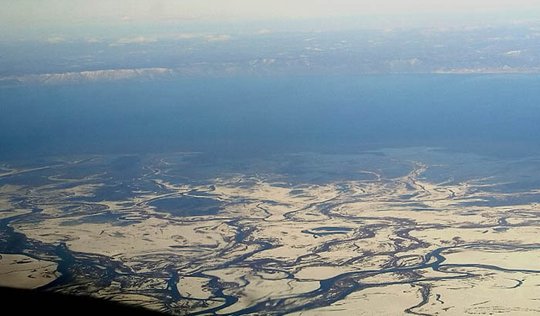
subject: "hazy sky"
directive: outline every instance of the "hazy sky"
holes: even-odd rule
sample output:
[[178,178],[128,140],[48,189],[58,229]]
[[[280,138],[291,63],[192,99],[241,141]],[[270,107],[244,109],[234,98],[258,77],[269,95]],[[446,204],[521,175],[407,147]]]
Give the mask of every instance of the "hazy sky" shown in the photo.
[[92,28],[120,26],[131,22],[131,27],[151,24],[155,27],[164,23],[225,23],[260,20],[281,20],[316,18],[335,18],[356,16],[363,18],[378,16],[429,16],[489,14],[498,15],[507,14],[510,19],[524,13],[531,14],[540,13],[540,0],[381,0],[168,0],[0,0],[1,5],[0,16],[0,36],[14,38],[18,35],[46,32],[60,33],[64,30],[72,32],[78,28],[88,33]]

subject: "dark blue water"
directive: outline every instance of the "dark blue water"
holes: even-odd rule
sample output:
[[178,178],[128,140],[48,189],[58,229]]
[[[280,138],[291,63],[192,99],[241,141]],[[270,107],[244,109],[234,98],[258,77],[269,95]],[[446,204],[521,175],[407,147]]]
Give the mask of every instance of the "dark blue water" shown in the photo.
[[508,154],[535,151],[540,148],[540,77],[533,75],[502,75],[498,76],[460,75],[376,75],[359,77],[303,77],[184,79],[148,82],[128,81],[55,86],[0,87],[0,159],[32,156],[89,153],[122,153],[196,151],[243,155],[262,154],[279,151],[353,151],[376,147],[411,146],[444,146],[460,150],[485,151]]

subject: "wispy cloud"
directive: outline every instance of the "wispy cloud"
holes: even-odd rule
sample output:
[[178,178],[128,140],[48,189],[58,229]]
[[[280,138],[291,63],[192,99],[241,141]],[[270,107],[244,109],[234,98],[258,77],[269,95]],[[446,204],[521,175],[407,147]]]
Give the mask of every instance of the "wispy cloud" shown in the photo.
[[231,38],[231,36],[227,34],[213,34],[205,36],[205,39],[209,42],[220,42],[229,41]]
[[167,39],[178,40],[193,40],[191,39],[203,40],[209,42],[223,42],[228,41],[232,39],[232,36],[228,34],[219,34],[197,33],[178,33],[168,36],[166,36]]
[[101,39],[94,37],[89,37],[91,38],[87,38],[84,40],[88,43],[92,43],[90,44],[97,43],[101,43],[102,41]]
[[180,40],[186,40],[200,38],[205,36],[204,34],[198,33],[179,33],[171,35],[171,39]]
[[61,43],[66,42],[66,39],[64,37],[58,36],[54,36],[46,39],[46,42],[50,44],[57,44]]
[[157,42],[157,38],[149,37],[140,36],[136,37],[127,37],[118,39],[118,40],[110,45],[114,46],[120,45],[139,44],[147,44]]
[[522,50],[510,50],[512,51],[507,51],[509,52],[504,53],[504,55],[512,57],[517,57],[521,56],[524,51]]
[[272,32],[272,30],[268,29],[264,28],[266,29],[261,29],[256,32],[256,34],[261,35],[271,34]]

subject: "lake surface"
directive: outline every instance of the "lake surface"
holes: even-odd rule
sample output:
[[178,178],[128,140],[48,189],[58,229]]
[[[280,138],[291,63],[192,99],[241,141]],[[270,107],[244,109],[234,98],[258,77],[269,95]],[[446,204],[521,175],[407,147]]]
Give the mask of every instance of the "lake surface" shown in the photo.
[[0,87],[0,159],[32,155],[48,155],[94,153],[129,153],[205,151],[215,154],[248,156],[278,152],[316,151],[347,152],[383,147],[431,146],[501,155],[519,155],[540,149],[537,138],[540,132],[540,77],[532,75],[374,75],[357,77],[300,77],[179,79],[145,82],[127,81],[65,85]]

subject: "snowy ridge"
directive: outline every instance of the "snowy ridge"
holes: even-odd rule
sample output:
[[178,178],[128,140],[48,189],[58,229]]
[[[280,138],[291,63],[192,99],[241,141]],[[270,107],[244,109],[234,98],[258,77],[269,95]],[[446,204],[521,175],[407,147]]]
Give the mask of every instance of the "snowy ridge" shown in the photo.
[[152,79],[174,75],[174,70],[167,68],[138,68],[134,69],[110,69],[75,72],[39,74],[34,74],[15,76],[9,76],[0,78],[0,83],[17,84],[15,83],[26,84],[47,84],[70,83],[76,83],[102,81],[111,81],[131,79],[141,78],[144,79]]

